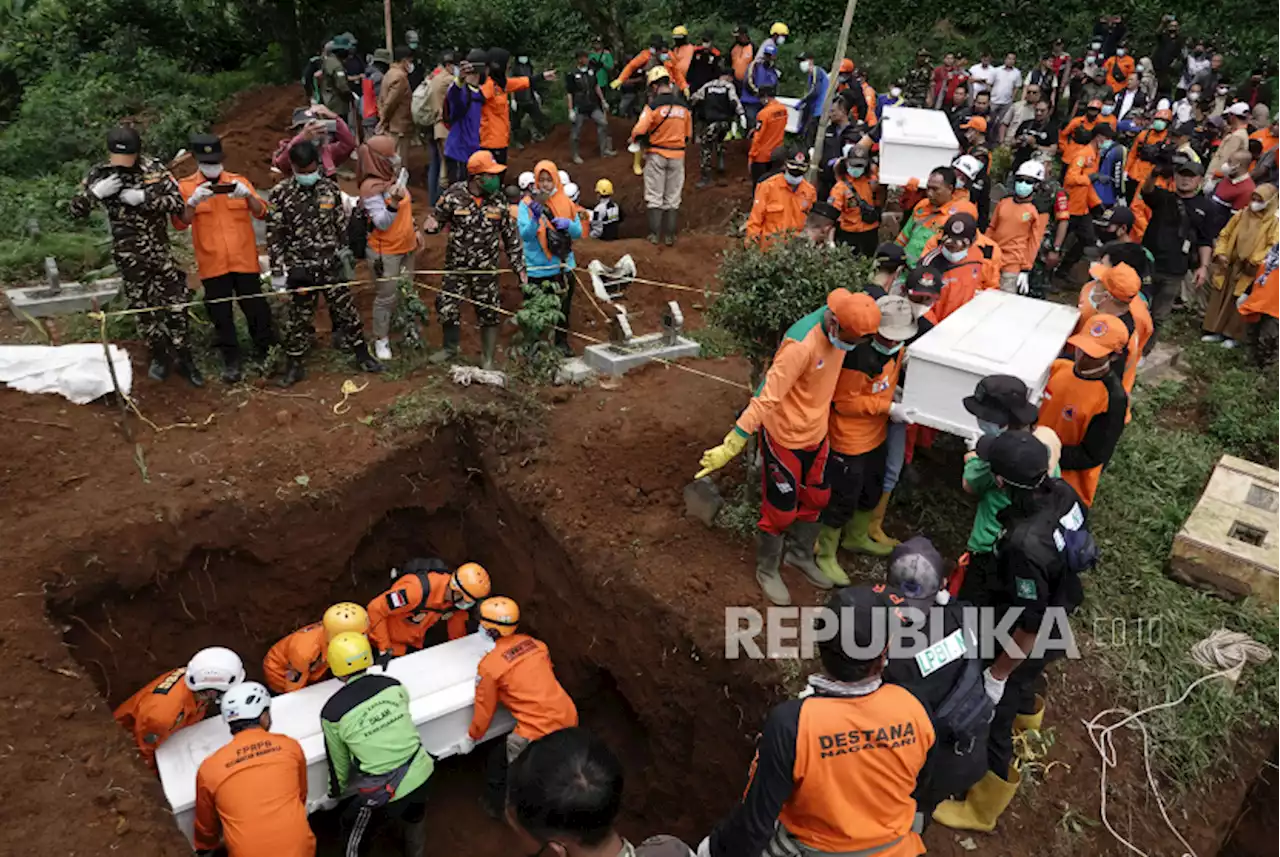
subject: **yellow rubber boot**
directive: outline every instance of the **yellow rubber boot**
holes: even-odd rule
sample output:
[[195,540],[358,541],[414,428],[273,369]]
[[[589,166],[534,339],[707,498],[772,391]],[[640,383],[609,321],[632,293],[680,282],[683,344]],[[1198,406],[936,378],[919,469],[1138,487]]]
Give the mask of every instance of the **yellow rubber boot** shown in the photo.
[[642,176],[644,171],[643,162],[644,154],[640,151],[636,151],[633,156],[633,173],[637,176]]
[[1035,714],[1019,714],[1015,719],[1013,725],[1013,730],[1015,733],[1028,730],[1039,731],[1042,725],[1045,709],[1045,699],[1037,693],[1035,697],[1036,709]]
[[822,525],[819,531],[816,542],[816,551],[814,559],[818,568],[827,579],[836,586],[847,586],[851,584],[851,580],[838,562],[837,553],[841,536],[841,530],[830,526]]
[[892,546],[875,541],[869,536],[868,529],[874,514],[874,510],[861,510],[855,513],[843,530],[843,540],[840,545],[846,549],[867,555],[880,557],[887,556],[892,552]]
[[948,800],[938,805],[933,814],[933,821],[952,829],[991,832],[1016,793],[1021,780],[1020,773],[1010,766],[1008,781],[989,771],[969,791],[964,801]]
[[867,532],[870,539],[878,544],[887,545],[891,548],[898,545],[901,541],[886,534],[882,528],[891,492],[882,492],[879,502],[873,511]]

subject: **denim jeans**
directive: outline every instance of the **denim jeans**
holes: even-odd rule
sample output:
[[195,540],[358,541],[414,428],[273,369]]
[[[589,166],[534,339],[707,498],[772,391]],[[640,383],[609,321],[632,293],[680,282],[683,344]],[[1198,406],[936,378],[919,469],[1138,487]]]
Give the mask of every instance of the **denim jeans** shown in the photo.
[[900,477],[905,456],[906,438],[906,424],[891,422],[887,426],[888,431],[886,441],[887,451],[884,469],[883,491],[888,494],[893,491]]

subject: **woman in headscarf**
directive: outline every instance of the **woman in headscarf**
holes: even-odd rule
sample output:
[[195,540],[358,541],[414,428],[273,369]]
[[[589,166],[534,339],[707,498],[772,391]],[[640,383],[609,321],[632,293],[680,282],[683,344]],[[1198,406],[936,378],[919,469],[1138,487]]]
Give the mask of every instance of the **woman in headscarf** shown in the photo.
[[576,265],[571,242],[583,237],[582,221],[577,215],[577,207],[564,191],[560,171],[551,160],[542,160],[534,168],[535,183],[531,195],[520,202],[517,223],[524,246],[524,253],[530,282],[559,296],[564,319],[555,332],[554,343],[567,356],[573,356],[568,341],[573,282],[571,274]]
[[1148,105],[1155,105],[1157,98],[1158,78],[1154,69],[1152,58],[1144,57],[1138,61],[1138,70],[1140,77],[1139,89],[1145,96],[1145,100]]
[[1248,289],[1268,251],[1278,238],[1276,187],[1262,184],[1253,192],[1250,204],[1233,215],[1218,237],[1214,250],[1214,273],[1210,281],[1211,291],[1204,317],[1202,342],[1220,342],[1224,348],[1234,348],[1245,330],[1242,317],[1236,310],[1237,299]]
[[396,153],[395,139],[386,135],[377,135],[359,147],[357,166],[358,195],[369,224],[366,257],[377,281],[372,316],[375,356],[380,360],[389,360],[392,356],[389,345],[391,321],[399,299],[399,283],[402,278],[412,279],[415,253],[419,248],[420,234],[414,226],[410,196],[400,178],[402,165]]

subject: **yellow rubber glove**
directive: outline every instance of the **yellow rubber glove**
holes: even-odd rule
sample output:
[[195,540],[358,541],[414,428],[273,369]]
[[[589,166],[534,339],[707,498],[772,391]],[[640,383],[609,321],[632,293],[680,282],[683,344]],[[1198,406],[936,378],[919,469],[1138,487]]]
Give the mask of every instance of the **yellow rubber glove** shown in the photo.
[[609,85],[611,89],[616,90],[620,89],[623,83],[622,78],[611,81]]
[[701,470],[696,474],[695,479],[701,478],[723,467],[745,449],[747,438],[735,429],[727,434],[721,444],[705,451],[700,460]]
[[687,99],[690,97],[690,90],[688,86],[684,86],[681,91],[684,97]]

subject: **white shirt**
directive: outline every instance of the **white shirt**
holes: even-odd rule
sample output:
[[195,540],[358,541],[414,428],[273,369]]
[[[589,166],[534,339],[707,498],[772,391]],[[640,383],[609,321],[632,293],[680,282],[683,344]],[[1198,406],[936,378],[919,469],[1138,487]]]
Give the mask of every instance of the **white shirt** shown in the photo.
[[1012,103],[1015,90],[1022,86],[1023,80],[1021,71],[1016,68],[1007,68],[1002,65],[994,70],[994,77],[991,90],[991,102],[996,105],[1007,105]]
[[1131,90],[1127,89],[1121,91],[1120,102],[1116,114],[1118,119],[1123,119],[1130,111],[1136,98],[1141,93],[1137,90]]
[[1191,120],[1193,109],[1191,102],[1184,98],[1174,103],[1173,110],[1176,122],[1181,123]]
[[984,66],[980,63],[972,65],[969,70],[971,91],[971,96],[975,96],[984,91],[989,91],[994,80],[996,70],[994,66]]

